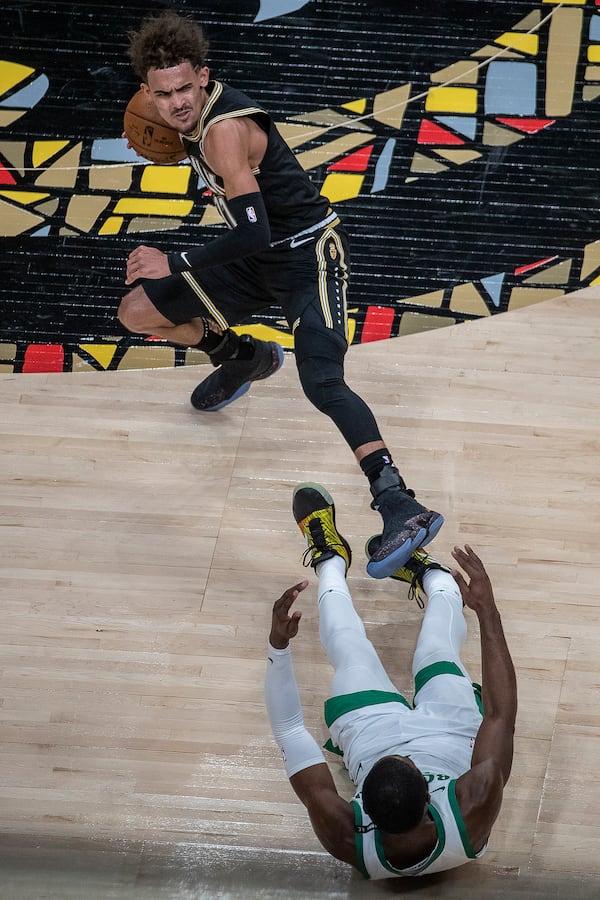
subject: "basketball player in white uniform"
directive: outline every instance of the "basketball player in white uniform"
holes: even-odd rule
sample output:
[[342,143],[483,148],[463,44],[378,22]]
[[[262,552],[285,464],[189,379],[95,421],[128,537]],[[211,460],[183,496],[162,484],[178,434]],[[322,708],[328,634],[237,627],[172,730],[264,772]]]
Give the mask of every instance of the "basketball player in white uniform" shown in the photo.
[[[454,549],[452,556],[466,574],[444,567],[421,549],[392,577],[410,583],[412,595],[427,594],[427,605],[413,661],[415,692],[412,704],[399,693],[386,673],[352,604],[345,578],[351,559],[351,548],[336,528],[334,502],[322,486],[306,483],[295,489],[293,507],[296,520],[307,541],[307,555],[319,578],[320,636],[334,671],[332,697],[325,703],[325,718],[332,736],[327,748],[340,753],[357,790],[350,803],[340,797],[321,750],[305,728],[288,640],[296,635],[301,613],[290,608],[308,582],[304,581],[287,590],[274,605],[265,680],[265,700],[273,734],[280,747],[290,784],[306,807],[318,839],[333,856],[354,866],[367,878],[418,876],[453,868],[482,857],[501,806],[503,791],[511,770],[517,701],[515,673],[489,579],[480,559],[469,546]],[[483,689],[472,683],[459,655],[467,632],[463,603],[478,616],[481,638]],[[367,545],[368,555],[378,540],[373,538]]]

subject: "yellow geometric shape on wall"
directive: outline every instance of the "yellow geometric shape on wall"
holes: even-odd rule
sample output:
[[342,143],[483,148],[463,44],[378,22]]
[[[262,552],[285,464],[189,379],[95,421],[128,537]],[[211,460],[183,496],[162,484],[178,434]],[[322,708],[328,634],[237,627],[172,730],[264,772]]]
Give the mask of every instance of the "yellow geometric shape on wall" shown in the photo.
[[524,279],[524,284],[567,284],[570,276],[573,260],[565,260],[559,263],[541,271],[540,273],[531,275],[530,277]]
[[130,215],[153,215],[157,216],[166,215],[186,216],[190,213],[193,207],[193,201],[173,199],[151,199],[125,198],[118,201],[114,211],[117,214]]
[[157,368],[173,368],[175,363],[175,349],[164,344],[150,342],[148,345],[129,348],[126,352],[123,358],[119,363],[118,370],[146,369]]
[[69,201],[65,217],[65,223],[86,233],[90,231],[97,221],[100,215],[106,208],[111,201],[110,197],[94,195],[95,196],[75,195]]
[[358,99],[360,100],[352,101],[347,103],[341,104],[342,107],[358,114],[360,114],[364,112],[366,108],[366,99]]
[[482,298],[472,283],[467,283],[456,286],[453,290],[451,297],[450,307],[453,311],[481,316],[490,316],[489,310]]
[[24,209],[10,204],[3,200],[0,200],[0,235],[7,237],[16,236],[44,222],[43,218]]
[[46,141],[39,140],[34,142],[32,157],[33,166],[37,168],[47,161],[50,158],[58,153],[68,145],[69,141],[48,140]]
[[430,292],[414,297],[409,297],[403,298],[403,302],[422,305],[430,307],[441,307],[444,297],[444,289]]
[[76,183],[79,172],[79,165],[82,148],[82,144],[80,143],[69,150],[38,176],[36,180],[36,185],[67,188],[74,188]]
[[292,122],[278,122],[277,128],[283,138],[292,150],[309,140],[316,139],[326,132],[327,128],[308,125],[302,125]]
[[511,292],[508,309],[512,310],[525,307],[564,295],[565,291],[554,288],[534,288],[516,287]]
[[4,60],[0,60],[0,95],[10,90],[23,80],[33,74],[35,70],[28,66]]
[[436,112],[477,113],[478,93],[476,89],[463,87],[431,87],[428,93],[425,106],[428,111]]
[[436,149],[434,152],[438,155],[457,165],[461,165],[481,157],[482,155],[480,152],[463,149]]
[[88,181],[90,189],[95,190],[108,190],[125,191],[129,189],[131,185],[133,166],[114,166],[104,169],[97,167],[90,168],[88,176]]
[[147,166],[144,170],[140,182],[141,190],[153,193],[186,194],[188,189],[191,172],[191,166],[177,166],[173,167],[157,166]]
[[123,225],[124,219],[122,216],[114,216],[107,219],[98,232],[101,235],[107,235],[118,234]]
[[117,345],[105,344],[81,344],[80,348],[93,358],[106,370],[110,364],[116,352]]
[[595,271],[600,268],[600,240],[585,245],[580,275],[581,279],[583,280],[590,276]]
[[429,174],[436,173],[448,170],[449,167],[418,152],[414,154],[410,169],[413,172],[424,174]]
[[436,72],[431,74],[430,78],[433,83],[443,83],[451,80],[466,83],[477,83],[479,72],[479,66],[470,60],[461,60]]
[[587,55],[589,62],[596,63],[600,62],[600,45],[593,45],[588,48]]
[[47,193],[25,191],[5,190],[0,190],[0,195],[12,200],[23,205],[28,205],[47,199],[50,195]]
[[448,318],[437,315],[428,315],[424,313],[407,311],[402,314],[398,336],[404,336],[449,326],[455,324],[455,318]]
[[341,202],[345,200],[354,198],[359,195],[364,179],[364,175],[341,173],[330,173],[326,178],[321,189],[321,194],[329,199],[332,203]]
[[515,58],[518,59],[522,59],[522,55],[517,52],[512,51],[506,48],[501,51],[499,51],[497,46],[487,45],[472,53],[471,56],[475,58],[484,58],[495,57],[500,53],[503,60]]
[[24,110],[0,110],[0,127],[8,127],[12,124],[24,114]]
[[523,140],[523,135],[505,128],[502,128],[490,122],[484,122],[483,143],[487,146],[506,146]]
[[25,157],[25,153],[27,146],[27,142],[12,142],[6,141],[0,143],[0,151],[5,158],[19,171],[19,174],[24,175]]
[[514,25],[514,30],[523,31],[528,31],[534,29],[541,21],[541,11],[535,11],[524,17],[524,18]]
[[208,226],[220,224],[223,225],[223,220],[216,207],[211,204],[209,204],[205,207],[200,224],[202,226]]
[[174,218],[170,219],[146,216],[144,217],[135,217],[128,222],[127,234],[147,231],[159,231],[176,230],[184,222],[180,219]]
[[261,324],[250,324],[242,326],[237,326],[232,329],[239,334],[249,334],[256,339],[270,342],[275,341],[285,348],[293,349],[294,345],[294,338],[291,333]]
[[372,140],[372,135],[354,132],[350,132],[319,147],[296,154],[296,159],[305,171],[307,171],[318,166],[327,164],[332,160],[343,155],[359,146]]
[[497,43],[530,55],[537,55],[539,48],[539,37],[535,34],[527,34],[515,32],[507,32],[495,39]]
[[400,129],[402,125],[404,115],[410,98],[411,85],[410,83],[376,95],[373,102],[373,118],[377,121],[396,129]]

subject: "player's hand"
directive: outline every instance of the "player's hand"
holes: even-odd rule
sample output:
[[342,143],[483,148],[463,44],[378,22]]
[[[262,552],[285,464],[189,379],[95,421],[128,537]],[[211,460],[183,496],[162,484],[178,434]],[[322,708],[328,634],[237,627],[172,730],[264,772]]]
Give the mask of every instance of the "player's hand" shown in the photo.
[[139,279],[157,279],[166,277],[172,274],[168,263],[168,259],[166,254],[156,248],[148,247],[141,245],[134,250],[129,256],[127,261],[126,276],[125,284],[130,284]]
[[290,616],[290,609],[300,592],[308,586],[309,581],[305,580],[287,589],[279,599],[275,601],[273,608],[271,629],[269,640],[272,647],[276,649],[285,649],[288,645],[290,639],[296,636],[298,632],[299,623],[302,613],[295,610]]
[[452,552],[452,556],[461,567],[469,578],[468,584],[462,572],[452,569],[452,574],[459,587],[465,605],[477,612],[495,606],[493,592],[490,580],[482,562],[469,545],[465,545],[465,548],[455,547]]

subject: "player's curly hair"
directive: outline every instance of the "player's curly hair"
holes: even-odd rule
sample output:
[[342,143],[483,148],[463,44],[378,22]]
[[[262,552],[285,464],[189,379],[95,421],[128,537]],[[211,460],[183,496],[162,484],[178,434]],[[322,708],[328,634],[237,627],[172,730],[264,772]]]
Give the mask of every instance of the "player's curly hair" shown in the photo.
[[378,761],[365,778],[362,789],[362,801],[364,810],[380,830],[390,833],[400,833],[416,827],[423,818],[428,796],[427,782],[421,772],[404,760],[394,756],[386,756]]
[[150,69],[161,69],[174,67],[188,60],[194,68],[204,66],[210,44],[204,34],[202,27],[188,18],[168,10],[157,16],[144,19],[138,31],[133,31],[128,34],[130,43],[128,53],[134,72],[144,83],[147,79],[147,74]]

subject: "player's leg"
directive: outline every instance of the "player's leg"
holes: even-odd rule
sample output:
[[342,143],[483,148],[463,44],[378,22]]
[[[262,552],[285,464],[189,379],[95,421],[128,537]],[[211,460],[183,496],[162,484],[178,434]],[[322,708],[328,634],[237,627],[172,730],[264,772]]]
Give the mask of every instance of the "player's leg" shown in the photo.
[[482,713],[480,688],[472,682],[471,678],[461,659],[461,651],[467,632],[467,628],[460,591],[450,572],[422,551],[421,558],[414,566],[417,571],[416,578],[427,596],[427,603],[414,655],[412,668],[415,685],[414,705],[417,710],[428,706],[433,714],[444,717],[453,724],[449,731],[475,735],[480,724]]
[[[287,312],[289,320],[294,323],[296,361],[303,390],[313,405],[332,419],[353,451],[369,482],[373,498],[372,507],[381,514],[383,521],[382,540],[367,566],[368,573],[377,578],[387,577],[406,561],[414,550],[431,540],[443,525],[443,516],[417,502],[400,475],[383,440],[373,413],[365,401],[346,384],[344,376],[344,360],[347,347],[347,316],[345,295],[347,276],[345,235],[334,229],[327,229],[313,247],[299,248],[306,260],[306,270],[310,271],[310,263],[316,267],[317,277],[297,277],[295,289],[298,295],[288,304]],[[299,316],[294,313],[302,301],[304,291],[304,303]]]
[[196,409],[215,412],[245,394],[253,381],[264,379],[275,373],[283,363],[283,350],[277,343],[260,341],[248,335],[239,335],[229,327],[267,304],[262,291],[253,291],[252,279],[240,261],[239,272],[235,265],[216,267],[199,276],[188,272],[162,279],[148,280],[137,286],[124,298],[119,309],[119,318],[128,329],[137,333],[156,334],[172,342],[200,349],[206,353],[217,370],[205,379],[193,392],[191,402]]
[[138,284],[122,299],[117,312],[121,324],[129,331],[136,334],[154,335],[164,338],[170,342],[184,346],[193,346],[198,344],[204,336],[204,327],[199,304],[194,304],[194,309],[187,313],[184,321],[178,324],[170,316],[178,314],[174,310],[168,314],[163,313],[150,298],[143,284]]
[[386,673],[372,644],[367,637],[363,623],[354,608],[346,581],[346,573],[351,561],[351,549],[336,527],[334,501],[321,485],[306,483],[295,488],[293,499],[294,516],[307,541],[307,559],[318,575],[318,598],[321,640],[334,670],[332,694],[338,695],[371,690],[376,690],[396,693],[396,689]]

